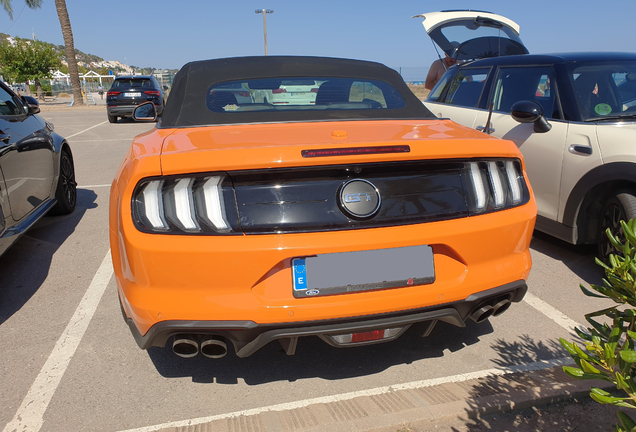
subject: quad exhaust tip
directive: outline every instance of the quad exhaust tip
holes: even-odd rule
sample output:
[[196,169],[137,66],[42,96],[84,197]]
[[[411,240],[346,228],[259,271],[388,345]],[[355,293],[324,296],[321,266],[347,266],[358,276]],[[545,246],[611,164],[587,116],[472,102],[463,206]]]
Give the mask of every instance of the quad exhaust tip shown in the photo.
[[470,313],[469,317],[477,323],[483,322],[492,316],[498,316],[504,313],[511,306],[511,302],[508,298],[504,298],[493,305],[493,301],[491,300],[483,303],[478,306],[474,311]]
[[201,354],[209,358],[216,359],[224,357],[227,353],[227,344],[222,338],[215,336],[210,337],[206,338],[201,342],[200,347]]
[[192,335],[177,335],[173,343],[173,352],[180,357],[185,358],[190,358],[194,357],[198,354],[199,350],[199,345],[196,336]]
[[178,356],[184,358],[193,358],[200,352],[206,357],[216,359],[224,357],[227,353],[227,345],[224,339],[220,337],[212,335],[176,335],[172,347],[174,353]]

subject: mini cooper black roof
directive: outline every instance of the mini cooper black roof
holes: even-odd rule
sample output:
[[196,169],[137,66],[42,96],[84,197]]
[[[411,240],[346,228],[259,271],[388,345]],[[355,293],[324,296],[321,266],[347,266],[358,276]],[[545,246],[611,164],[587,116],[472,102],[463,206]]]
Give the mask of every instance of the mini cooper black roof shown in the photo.
[[[390,119],[434,119],[435,117],[410,90],[398,72],[380,63],[348,59],[321,57],[295,56],[254,56],[217,59],[191,62],[187,64],[176,74],[168,101],[159,128],[186,127],[226,124],[297,121]],[[206,98],[212,87],[221,83],[274,78],[299,78],[301,77],[342,78],[375,81],[386,83],[398,92],[405,102],[401,107],[392,109],[308,110],[271,112],[267,111],[242,112],[238,115],[231,115],[221,112],[212,112],[206,105]]]
[[460,67],[475,66],[508,65],[552,64],[555,63],[568,63],[598,61],[613,61],[636,60],[636,53],[620,52],[569,52],[565,53],[531,54],[496,57],[476,60],[459,65]]

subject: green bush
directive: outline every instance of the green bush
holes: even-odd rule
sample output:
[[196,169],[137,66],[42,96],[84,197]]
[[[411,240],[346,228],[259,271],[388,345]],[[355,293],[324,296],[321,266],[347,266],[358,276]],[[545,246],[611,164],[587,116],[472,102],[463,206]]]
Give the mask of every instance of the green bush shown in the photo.
[[[51,85],[47,84],[42,84],[42,86],[43,94],[46,96],[52,96],[53,94]],[[35,95],[36,93],[36,86],[34,85],[30,85],[30,88],[31,94]]]
[[[607,231],[608,238],[620,254],[609,256],[609,265],[604,263],[597,258],[596,263],[604,268],[605,274],[602,286],[591,284],[591,290],[581,285],[581,290],[586,296],[613,300],[617,305],[584,315],[590,326],[586,332],[576,328],[577,335],[583,340],[584,349],[560,337],[560,342],[575,361],[576,367],[563,367],[566,374],[579,379],[600,379],[614,384],[627,397],[617,397],[599,388],[591,388],[590,397],[601,404],[609,404],[625,408],[636,409],[636,354],[634,341],[636,340],[636,219],[628,222],[621,221],[624,238],[624,242]],[[628,431],[636,432],[636,423],[628,414],[619,411],[618,416],[619,422],[614,429],[619,432]],[[602,324],[597,320],[604,317]]]

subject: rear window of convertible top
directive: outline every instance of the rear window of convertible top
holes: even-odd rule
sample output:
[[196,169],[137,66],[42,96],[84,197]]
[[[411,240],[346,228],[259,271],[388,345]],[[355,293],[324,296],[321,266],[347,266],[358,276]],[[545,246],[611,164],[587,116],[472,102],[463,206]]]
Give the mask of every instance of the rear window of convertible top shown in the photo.
[[206,105],[209,110],[216,113],[235,113],[261,111],[294,111],[317,110],[381,110],[402,108],[407,105],[399,92],[386,82],[361,79],[339,78],[303,77],[301,78],[271,78],[219,83],[209,87],[206,98]]

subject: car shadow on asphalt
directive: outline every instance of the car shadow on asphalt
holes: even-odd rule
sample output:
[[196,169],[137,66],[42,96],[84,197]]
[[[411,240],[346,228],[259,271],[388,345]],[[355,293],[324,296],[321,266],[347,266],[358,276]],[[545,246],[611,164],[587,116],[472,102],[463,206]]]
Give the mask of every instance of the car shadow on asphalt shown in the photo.
[[77,204],[73,213],[63,216],[46,216],[41,219],[33,226],[14,244],[0,257],[0,325],[24,306],[38,290],[47,278],[51,264],[53,256],[58,249],[74,231],[88,209],[92,209],[97,206],[95,202],[97,196],[94,191],[85,189],[77,189]]
[[579,277],[589,283],[601,283],[604,273],[601,267],[594,262],[597,255],[597,245],[573,245],[544,233],[535,230],[533,236],[530,247],[533,250],[561,262]]
[[148,348],[148,355],[159,373],[166,378],[192,377],[193,382],[204,383],[236,384],[240,378],[248,385],[257,385],[279,381],[293,382],[302,379],[318,377],[329,380],[338,380],[375,374],[397,365],[406,364],[429,358],[440,358],[444,356],[444,351],[456,352],[479,342],[481,337],[493,332],[493,328],[489,322],[477,324],[470,321],[465,328],[456,327],[439,321],[429,337],[421,337],[423,327],[414,325],[403,335],[395,341],[373,345],[344,348],[336,348],[328,345],[317,337],[304,337],[299,339],[295,355],[287,356],[277,341],[273,341],[249,357],[241,359],[235,356],[233,348],[229,345],[228,354],[220,359],[210,359],[201,355],[188,359],[180,358],[172,352],[170,340],[164,348]]

